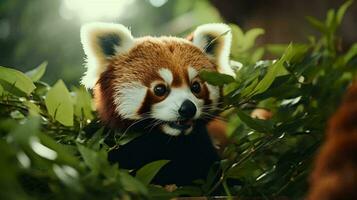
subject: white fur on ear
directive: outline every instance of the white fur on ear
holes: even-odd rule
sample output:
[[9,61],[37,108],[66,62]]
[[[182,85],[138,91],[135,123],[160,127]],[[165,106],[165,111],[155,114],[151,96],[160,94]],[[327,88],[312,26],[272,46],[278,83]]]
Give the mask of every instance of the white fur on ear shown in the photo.
[[86,61],[87,61],[86,65],[87,71],[82,79],[82,84],[87,88],[93,88],[95,85],[101,73],[105,71],[107,67],[109,59],[113,56],[123,53],[128,52],[134,44],[134,39],[129,29],[124,26],[120,24],[106,23],[89,23],[81,26],[81,40],[83,47],[85,53],[87,57]]
[[218,72],[230,75],[235,77],[235,74],[230,65],[230,57],[229,59],[232,39],[231,29],[228,25],[221,23],[214,23],[210,24],[205,24],[197,27],[193,34],[193,44],[201,49],[212,58],[215,60],[218,67]]

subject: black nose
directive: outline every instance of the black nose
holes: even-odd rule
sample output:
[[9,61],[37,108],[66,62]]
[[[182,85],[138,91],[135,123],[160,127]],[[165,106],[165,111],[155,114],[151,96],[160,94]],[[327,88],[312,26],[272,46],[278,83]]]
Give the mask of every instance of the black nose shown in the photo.
[[195,105],[189,100],[185,100],[182,104],[178,111],[178,112],[181,117],[186,119],[193,118],[196,113],[197,110]]

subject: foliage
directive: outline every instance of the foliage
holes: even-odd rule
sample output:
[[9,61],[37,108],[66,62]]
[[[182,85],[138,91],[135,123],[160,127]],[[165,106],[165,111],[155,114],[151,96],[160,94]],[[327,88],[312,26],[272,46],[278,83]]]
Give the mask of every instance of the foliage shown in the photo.
[[[94,21],[98,21],[120,23],[130,27],[134,36],[138,37],[149,33],[152,35],[173,35],[180,34],[197,25],[211,22],[220,22],[221,19],[216,9],[210,4],[208,0],[184,1],[174,0],[167,1],[164,5],[158,8],[151,5],[151,1],[134,1],[132,0],[104,2],[100,0],[90,0],[92,1],[80,0],[71,1],[65,0],[33,0],[29,1],[17,0],[0,0],[0,64],[11,67],[21,71],[27,71],[45,59],[50,63],[47,67],[46,75],[42,77],[42,81],[51,84],[55,83],[59,76],[69,86],[78,84],[79,80],[85,69],[82,67],[84,54],[80,40],[80,26],[84,23]],[[118,5],[117,13],[114,17],[98,16],[95,12],[86,17],[82,18],[81,13],[87,10],[88,4],[101,10],[105,9],[110,5]],[[71,10],[79,4],[87,4],[79,6],[79,10]],[[120,6],[126,10],[120,15]],[[109,9],[108,14],[112,16],[112,9]]]
[[[265,32],[260,29],[254,29],[244,33],[239,27],[232,25],[234,38],[231,57],[245,64],[238,70],[235,78],[210,72],[202,72],[201,76],[213,85],[224,85],[224,98],[228,120],[229,131],[232,143],[226,148],[220,166],[221,173],[212,170],[207,179],[195,182],[189,186],[181,187],[171,193],[160,187],[149,184],[155,175],[168,161],[156,161],[145,166],[133,177],[127,170],[119,169],[117,165],[110,165],[107,160],[108,147],[104,141],[102,127],[90,137],[85,137],[85,131],[96,121],[90,94],[82,87],[69,90],[61,79],[51,87],[40,80],[46,69],[46,63],[27,73],[0,66],[0,149],[2,153],[0,160],[0,199],[122,199],[165,199],[176,196],[185,195],[191,196],[210,195],[223,188],[222,194],[244,197],[267,197],[286,196],[293,199],[301,197],[306,193],[307,179],[314,155],[321,142],[327,120],[335,110],[343,93],[356,74],[357,43],[344,53],[338,48],[340,40],[336,34],[344,12],[352,1],[348,1],[337,11],[329,10],[325,23],[309,16],[308,21],[321,32],[321,38],[310,37],[308,44],[291,44],[287,46],[281,56],[273,61],[261,59],[265,52],[269,51],[270,47],[266,46],[256,48],[254,44],[257,37]],[[265,120],[252,118],[249,113],[256,108],[263,108],[272,112],[273,118]],[[119,142],[131,140],[122,138]]]

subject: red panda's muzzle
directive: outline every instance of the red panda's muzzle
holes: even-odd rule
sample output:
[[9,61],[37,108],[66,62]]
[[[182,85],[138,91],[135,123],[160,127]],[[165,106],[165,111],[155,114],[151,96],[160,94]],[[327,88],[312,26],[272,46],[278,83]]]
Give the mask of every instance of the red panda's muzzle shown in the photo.
[[168,125],[172,128],[178,129],[181,130],[185,130],[191,128],[193,124],[193,120],[179,120],[177,121],[176,121],[168,123]]

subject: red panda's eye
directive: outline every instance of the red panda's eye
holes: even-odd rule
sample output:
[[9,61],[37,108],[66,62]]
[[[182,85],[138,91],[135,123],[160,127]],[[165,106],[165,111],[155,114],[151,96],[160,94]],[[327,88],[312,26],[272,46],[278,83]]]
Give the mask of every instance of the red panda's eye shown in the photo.
[[167,90],[166,86],[162,84],[160,84],[154,87],[154,91],[155,95],[160,96],[164,96],[166,94]]
[[196,93],[200,93],[201,89],[201,87],[200,82],[199,84],[196,80],[195,82],[193,82],[191,86],[191,90],[192,92],[198,94]]

